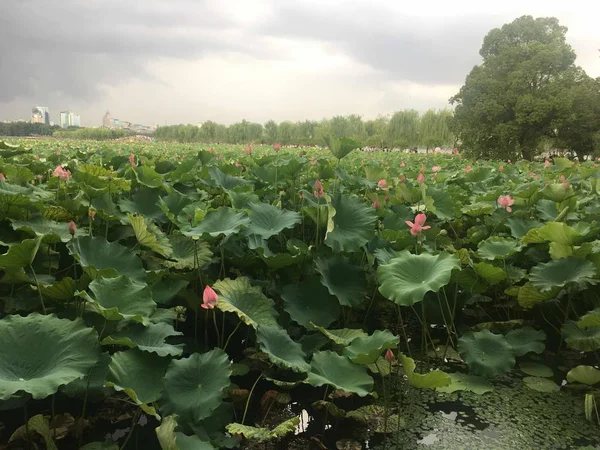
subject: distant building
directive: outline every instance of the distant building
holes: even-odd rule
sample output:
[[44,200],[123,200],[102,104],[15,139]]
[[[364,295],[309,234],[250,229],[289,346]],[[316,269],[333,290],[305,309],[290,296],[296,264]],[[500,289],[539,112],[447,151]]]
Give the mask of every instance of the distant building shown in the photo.
[[114,122],[112,117],[109,111],[107,111],[103,117],[103,122],[102,126],[105,128],[113,128],[114,126]]
[[122,128],[126,129],[130,129],[132,127],[132,123],[128,121],[120,121]]
[[116,128],[121,128],[121,122],[118,118],[114,118],[113,120],[112,118],[113,124],[113,126]]
[[37,106],[32,109],[31,118],[31,123],[42,123],[50,125],[49,107]]
[[62,111],[60,114],[60,124],[61,128],[80,127],[80,115],[67,111]]

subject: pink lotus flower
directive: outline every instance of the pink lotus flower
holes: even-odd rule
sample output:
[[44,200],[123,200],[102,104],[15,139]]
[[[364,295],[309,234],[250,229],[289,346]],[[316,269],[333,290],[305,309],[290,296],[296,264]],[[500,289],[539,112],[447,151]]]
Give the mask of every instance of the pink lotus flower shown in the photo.
[[129,156],[129,160],[131,167],[136,167],[135,159],[135,155],[134,154],[130,154]]
[[275,142],[273,146],[273,147],[276,153],[277,152],[281,149],[281,144],[277,142]]
[[69,180],[71,173],[69,170],[64,169],[61,165],[57,165],[52,174],[54,177],[58,177],[61,179],[65,180]]
[[203,302],[201,306],[203,308],[208,310],[209,309],[214,309],[215,306],[218,300],[218,296],[216,292],[209,286],[206,286],[203,292]]
[[420,172],[424,172],[425,170],[425,168],[423,164],[421,164]]
[[237,160],[235,163],[235,167],[240,167],[241,165]]
[[244,150],[244,154],[246,154],[251,155],[253,150],[252,147],[252,145],[248,145],[247,149]]
[[570,187],[570,183],[569,182],[564,175],[560,175],[560,176],[559,180],[563,183],[563,187],[566,189],[568,189]]
[[377,198],[373,201],[372,205],[374,209],[379,209],[380,207],[380,203],[378,199]]
[[391,349],[387,349],[386,353],[385,354],[385,360],[389,362],[393,362],[395,359],[395,357]]
[[68,225],[68,229],[71,236],[74,236],[77,230],[76,224],[71,220]]
[[471,165],[467,165],[465,168],[465,172],[468,173],[472,170],[472,166]]
[[314,191],[313,193],[316,198],[318,198],[323,197],[324,193],[322,184],[319,179],[317,179],[314,184]]
[[387,181],[384,179],[382,179],[378,181],[378,188],[385,190],[386,189]]
[[551,165],[550,161],[546,159],[544,163],[544,167],[547,168],[549,168]]
[[405,167],[405,163],[402,161],[400,165],[401,167]]
[[425,214],[422,213],[415,216],[414,223],[410,221],[405,222],[410,228],[410,233],[414,236],[418,236],[422,231],[427,230],[431,228],[430,226],[425,226],[426,218]]
[[504,167],[501,163],[498,168],[498,170],[502,172],[503,170],[504,172]]
[[400,179],[401,183],[405,184],[406,180],[406,177],[404,176],[403,175]]
[[6,180],[5,176],[1,173],[0,174],[0,181],[5,182],[6,182]]
[[419,174],[417,178],[417,182],[420,184],[425,182],[425,177],[422,172],[420,173]]
[[433,166],[432,169],[433,172],[436,173],[440,171],[441,170],[441,166]]
[[499,196],[497,201],[500,206],[505,209],[509,212],[513,212],[511,207],[514,203],[515,201],[511,198],[510,194],[505,196]]

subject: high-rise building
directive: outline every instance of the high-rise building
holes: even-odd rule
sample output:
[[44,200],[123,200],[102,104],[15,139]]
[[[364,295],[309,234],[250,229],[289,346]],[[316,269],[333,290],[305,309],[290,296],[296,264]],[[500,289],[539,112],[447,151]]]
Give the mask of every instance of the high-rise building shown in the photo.
[[37,106],[32,109],[31,118],[31,123],[42,123],[50,125],[49,107]]
[[116,118],[114,118],[113,121],[113,126],[116,128],[121,128],[121,123],[120,119]]
[[102,126],[106,128],[113,128],[114,126],[114,122],[111,115],[109,111],[107,111],[103,117],[103,124]]
[[60,113],[60,125],[62,128],[75,127],[80,127],[80,116],[77,114],[68,111],[64,111]]

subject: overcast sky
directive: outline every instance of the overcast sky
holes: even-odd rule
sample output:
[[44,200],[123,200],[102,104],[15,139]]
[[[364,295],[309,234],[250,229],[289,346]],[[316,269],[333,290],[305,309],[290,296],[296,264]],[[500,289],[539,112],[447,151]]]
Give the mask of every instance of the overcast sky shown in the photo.
[[600,76],[600,2],[585,0],[408,1],[401,0],[0,0],[0,120],[28,119],[33,105],[49,106],[52,120],[58,122],[61,109],[80,113],[83,126],[99,126],[106,109],[120,119],[146,124],[198,123],[209,119],[228,124],[244,118],[256,122],[313,119],[355,113],[371,118],[405,108],[446,108],[449,98],[457,92],[471,68],[480,62],[478,51],[488,31],[525,14],[557,17],[569,30],[567,37],[579,57],[577,61],[591,76]]

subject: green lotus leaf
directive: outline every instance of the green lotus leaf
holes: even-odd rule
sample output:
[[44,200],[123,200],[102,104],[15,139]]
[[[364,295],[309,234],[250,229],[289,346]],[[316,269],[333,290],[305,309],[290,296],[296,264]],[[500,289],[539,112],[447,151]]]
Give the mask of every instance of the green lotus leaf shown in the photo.
[[515,356],[522,356],[530,352],[536,353],[538,354],[543,352],[545,348],[544,342],[546,338],[546,334],[541,330],[536,330],[530,327],[526,326],[525,327],[509,331],[505,336],[507,341],[511,347]]
[[112,333],[102,341],[102,345],[119,345],[126,346],[130,348],[137,348],[142,351],[154,353],[161,357],[182,355],[183,350],[183,344],[175,345],[164,342],[168,337],[184,335],[182,333],[174,330],[170,324],[162,323],[149,324],[147,327],[136,323],[132,323]]
[[246,231],[246,235],[256,235],[266,239],[280,233],[285,229],[293,228],[297,224],[301,222],[301,215],[295,212],[281,209],[266,203],[253,203],[249,205],[251,222]]
[[182,235],[172,235],[168,237],[172,250],[168,260],[162,261],[163,266],[180,270],[187,269],[193,269],[199,267],[203,267],[209,263],[212,259],[213,254],[208,243],[204,241],[187,237]]
[[352,252],[357,251],[368,242],[371,240],[375,233],[375,227],[376,215],[373,209],[357,198],[343,195],[337,195],[332,201],[332,205],[336,212],[332,219],[333,223],[333,229],[328,229],[324,242],[328,246],[335,252]]
[[266,428],[249,426],[236,423],[232,423],[226,426],[228,432],[234,435],[242,435],[247,439],[259,442],[263,442],[281,438],[295,431],[300,423],[300,416],[296,416],[280,424],[272,430]]
[[298,284],[288,285],[283,288],[281,296],[284,302],[283,306],[286,311],[294,321],[308,329],[312,328],[311,323],[320,326],[327,327],[333,322],[337,320],[340,314],[340,307],[337,299],[329,293],[328,289],[321,283],[319,277],[311,277]]
[[360,267],[350,263],[346,257],[339,255],[335,255],[328,259],[320,258],[315,261],[316,270],[321,274],[321,283],[328,289],[329,293],[337,297],[340,305],[353,307],[358,306],[363,302],[366,295],[366,276],[364,272]]
[[181,417],[184,422],[196,423],[210,416],[221,404],[224,389],[230,385],[231,366],[227,354],[218,348],[203,354],[193,353],[190,357],[178,360],[172,360],[167,370],[165,378],[165,387],[162,410],[167,414],[176,414]]
[[446,373],[437,369],[423,374],[415,373],[416,365],[414,359],[408,357],[401,353],[400,353],[398,357],[410,385],[419,389],[426,389],[424,388],[433,389],[448,386],[451,382],[450,376]]
[[8,441],[11,445],[14,441],[22,439],[30,439],[32,433],[37,433],[43,438],[46,450],[58,450],[53,438],[55,434],[51,428],[48,416],[44,416],[43,414],[39,414],[32,417],[28,420],[26,425],[23,425],[16,430]]
[[360,337],[352,341],[352,343],[344,349],[344,355],[348,357],[352,362],[359,364],[372,364],[376,362],[384,350],[397,348],[399,341],[399,337],[394,335],[387,330],[376,330],[373,334],[367,337]]
[[[64,222],[57,222],[42,216],[36,216],[26,221],[22,220],[11,220],[12,226],[15,230],[20,230],[25,231],[38,237],[43,237],[42,241],[49,244],[61,242],[65,243],[71,240],[72,236],[69,231],[68,223]],[[86,234],[85,230],[78,229],[74,235],[78,237]]]
[[152,292],[153,301],[160,305],[168,305],[174,297],[178,295],[189,283],[189,281],[185,279],[180,279],[167,277],[165,278],[159,278],[151,282],[149,286]]
[[177,427],[177,415],[171,415],[162,419],[160,426],[155,429],[158,440],[162,450],[214,450],[214,448],[210,442],[204,441],[197,435],[188,436],[180,432],[175,432],[175,428]]
[[522,379],[526,386],[536,391],[546,393],[559,392],[560,388],[556,383],[546,378],[536,377],[526,377]]
[[274,302],[263,294],[260,287],[252,286],[248,277],[241,277],[234,280],[228,278],[217,282],[213,287],[220,293],[216,307],[222,311],[235,313],[244,323],[253,327],[256,329],[260,326],[278,326],[277,321],[277,313],[274,308]]
[[515,364],[515,357],[511,346],[504,336],[491,333],[489,330],[485,329],[479,332],[468,332],[462,335],[458,341],[458,350],[460,355],[468,366],[475,374],[490,377],[501,375],[510,371]]
[[469,391],[478,395],[482,395],[493,390],[493,386],[487,379],[473,375],[458,372],[454,373],[449,373],[450,383],[449,385],[436,388],[436,391],[444,393],[452,393],[458,391]]
[[427,209],[435,214],[439,218],[443,220],[451,220],[456,216],[454,203],[451,194],[442,189],[439,189],[428,187],[427,192],[428,196],[425,198],[425,202]]
[[5,269],[19,269],[30,266],[33,262],[38,251],[41,241],[41,237],[33,239],[27,239],[22,241],[22,242],[10,245],[7,253],[0,255],[0,268]]
[[111,355],[107,353],[101,353],[99,358],[95,365],[89,370],[83,378],[77,379],[66,385],[61,387],[60,391],[68,396],[74,397],[85,398],[86,394],[91,399],[103,400],[111,394],[113,390],[105,386],[105,382],[108,372],[111,359]]
[[350,138],[343,137],[341,138],[330,136],[326,138],[330,151],[339,161],[350,153],[357,148],[361,148],[362,145]]
[[510,218],[507,220],[507,224],[511,231],[512,236],[517,239],[521,239],[527,234],[529,230],[540,227],[542,224],[541,222],[534,220],[524,219]]
[[551,368],[541,364],[529,361],[524,361],[519,364],[520,370],[526,374],[532,376],[536,377],[549,378],[553,376],[554,374]]
[[292,370],[296,372],[304,373],[310,371],[310,366],[305,359],[306,356],[300,344],[292,340],[284,329],[278,326],[259,326],[257,333],[257,342],[260,348],[268,357],[271,362],[279,367]]
[[116,278],[98,278],[90,283],[89,288],[93,296],[84,291],[77,292],[77,294],[89,302],[89,308],[101,315],[107,320],[118,320],[127,319],[142,323],[147,323],[150,316],[155,312],[157,305],[152,299],[151,291],[147,284],[135,281],[125,276],[120,276]]
[[66,277],[59,281],[50,285],[40,285],[40,291],[42,295],[45,299],[50,299],[60,301],[66,301],[70,300],[74,297],[77,290],[77,282],[70,277]]
[[560,288],[556,287],[549,290],[545,292],[541,292],[537,289],[533,283],[529,282],[519,288],[517,300],[520,306],[526,309],[531,308],[537,304],[554,298],[556,297],[560,290]]
[[137,240],[140,245],[166,257],[168,257],[172,252],[171,245],[166,235],[155,225],[151,222],[147,222],[142,216],[135,216],[131,214],[128,214],[129,223],[130,223],[134,231]]
[[91,278],[106,277],[115,277],[123,275],[137,281],[145,280],[146,274],[141,260],[127,248],[115,242],[110,243],[102,237],[94,237],[84,236],[72,240],[68,245],[70,251],[84,268]]
[[[276,270],[298,264],[304,261],[305,257],[302,255],[293,255],[289,253],[280,253],[269,255],[265,251],[263,246],[258,246],[259,252],[262,259],[270,269]],[[250,249],[252,247],[249,245]]]
[[311,363],[311,370],[306,381],[310,385],[317,387],[325,385],[330,385],[345,392],[354,393],[362,397],[367,395],[373,391],[373,380],[367,373],[366,367],[354,364],[346,357],[331,351],[322,351],[314,354]]
[[471,217],[477,217],[485,215],[491,215],[494,210],[494,206],[489,203],[485,203],[480,202],[467,205],[463,206],[461,210],[462,213]]
[[562,331],[563,336],[568,346],[573,349],[586,352],[600,350],[600,326],[581,328],[574,321],[569,321],[563,326]]
[[505,259],[520,251],[521,248],[518,241],[509,238],[491,237],[479,243],[477,253],[480,258],[490,260],[501,259]]
[[551,242],[570,246],[579,243],[582,237],[575,229],[562,222],[548,222],[540,227],[532,230],[521,239],[525,243],[534,243],[539,242],[538,238],[543,240],[541,242]]
[[332,417],[336,419],[341,419],[346,417],[346,411],[340,408],[333,403],[329,401],[317,400],[310,405],[316,410],[320,410],[325,411]]
[[213,237],[223,236],[227,236],[238,233],[242,226],[247,226],[251,220],[243,213],[239,212],[227,207],[222,207],[216,210],[208,211],[195,227],[182,227],[182,233],[187,236],[200,236],[207,234]]
[[16,393],[22,391],[29,393],[35,399],[42,399],[57,392],[59,387],[85,376],[96,363],[101,355],[95,330],[87,327],[81,319],[72,320],[60,319],[53,315],[43,315],[32,313],[25,317],[13,315],[8,316],[0,320],[0,352],[3,356],[0,360],[0,400],[7,400]]
[[214,166],[209,168],[209,174],[213,181],[220,187],[227,191],[235,189],[239,186],[251,184],[248,180],[231,176],[223,172],[217,167]]
[[154,354],[133,349],[113,354],[109,367],[109,371],[106,380],[106,385],[123,392],[146,413],[155,416],[157,411],[151,404],[159,399],[164,389],[164,378],[169,359],[160,357]]
[[480,262],[473,265],[473,268],[478,276],[482,277],[489,285],[494,285],[499,283],[507,278],[507,273],[503,269],[484,262]]
[[530,281],[539,291],[544,292],[550,291],[554,288],[559,287],[563,287],[571,283],[580,285],[593,284],[597,284],[600,280],[596,279],[596,269],[592,262],[586,260],[571,258],[565,258],[563,259],[555,260],[545,263],[541,263],[532,268],[530,272]]
[[549,184],[545,186],[541,193],[543,197],[556,203],[560,203],[571,197],[575,195],[575,193],[571,187],[565,188],[564,183],[558,183],[556,184]]
[[144,217],[149,220],[159,223],[163,223],[167,221],[167,217],[159,205],[160,198],[162,191],[145,187],[143,187],[134,193],[131,199],[123,198],[119,199],[119,207],[122,211],[136,214]]
[[600,383],[600,370],[597,369],[591,366],[580,365],[568,371],[566,379],[569,383],[576,382],[588,385],[592,385]]
[[328,330],[322,327],[311,324],[324,335],[338,345],[347,346],[353,341],[358,338],[364,338],[369,337],[367,333],[360,329],[344,329]]
[[141,185],[151,188],[158,188],[162,186],[164,181],[164,177],[156,172],[155,170],[150,167],[146,165],[142,165],[134,168],[134,172],[137,180]]
[[97,441],[86,444],[79,449],[82,450],[119,450],[119,446],[113,442],[112,441],[108,441],[102,442]]
[[579,322],[578,320],[577,325],[581,328],[600,327],[600,307],[593,310],[580,317]]
[[229,196],[231,201],[231,205],[236,209],[248,209],[251,203],[259,203],[260,201],[259,197],[253,192],[239,192],[230,190],[226,192]]
[[455,256],[445,252],[437,255],[424,254],[416,255],[403,250],[393,259],[388,264],[379,266],[377,270],[377,275],[380,283],[379,290],[383,296],[403,306],[409,306],[421,301],[427,292],[437,292],[450,282],[452,270],[456,268],[460,269],[460,260]]
[[[370,432],[379,433],[396,433],[400,428],[404,428],[406,426],[405,419],[395,414],[389,414],[386,410],[384,406],[378,405],[364,405],[355,410],[349,411],[346,415],[347,418],[353,419],[367,426]],[[337,449],[350,450],[355,450],[355,448],[363,448],[351,446],[345,447],[337,446],[336,442]]]

